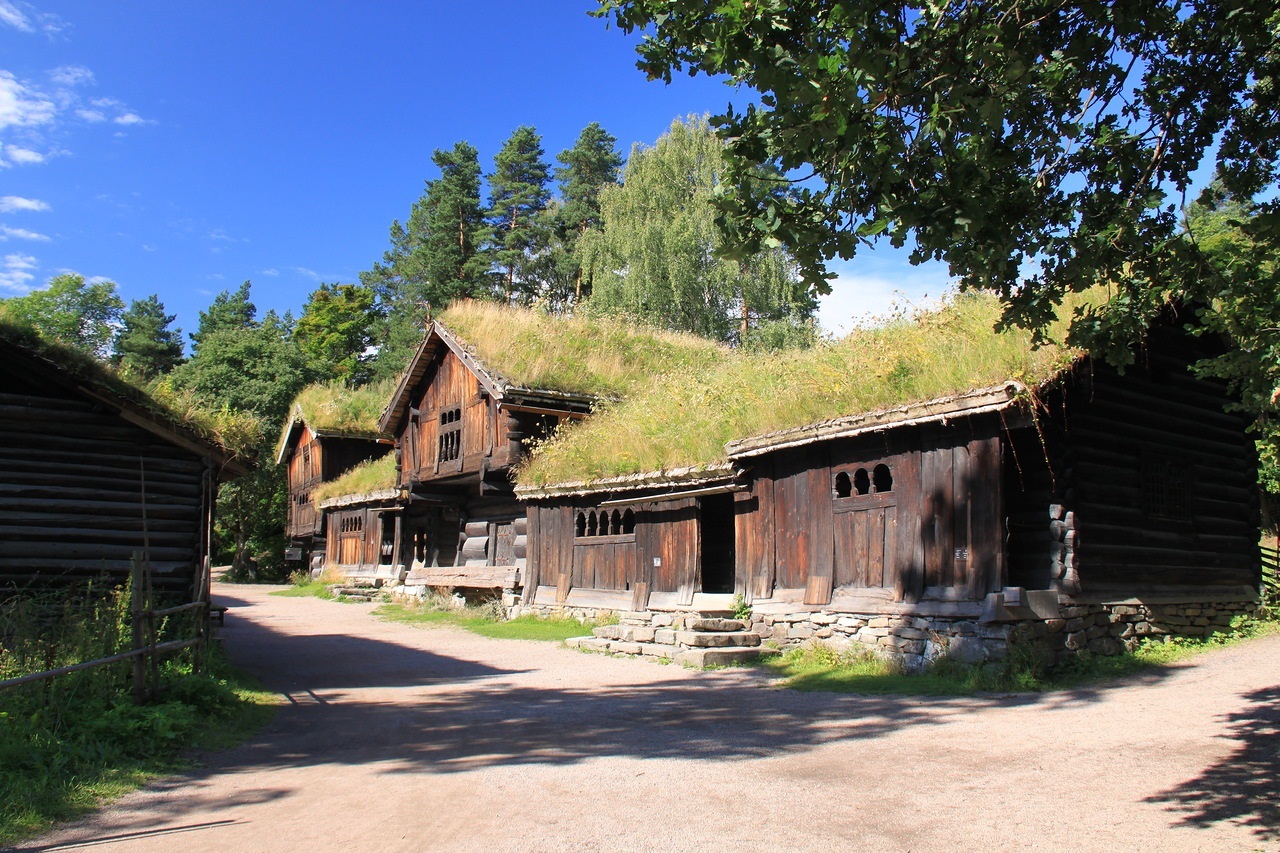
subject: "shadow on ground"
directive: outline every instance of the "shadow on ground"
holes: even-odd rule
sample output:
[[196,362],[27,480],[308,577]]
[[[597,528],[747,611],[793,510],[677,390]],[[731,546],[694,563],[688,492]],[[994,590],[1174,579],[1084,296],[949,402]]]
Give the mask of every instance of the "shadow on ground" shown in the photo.
[[1165,804],[1170,811],[1181,814],[1178,825],[1204,827],[1220,822],[1234,822],[1251,828],[1260,839],[1271,841],[1280,840],[1280,804],[1276,801],[1280,788],[1280,687],[1273,686],[1244,694],[1242,698],[1250,703],[1247,709],[1225,718],[1231,729],[1227,737],[1239,743],[1229,756],[1209,767],[1198,776],[1158,795],[1148,798],[1147,802]]

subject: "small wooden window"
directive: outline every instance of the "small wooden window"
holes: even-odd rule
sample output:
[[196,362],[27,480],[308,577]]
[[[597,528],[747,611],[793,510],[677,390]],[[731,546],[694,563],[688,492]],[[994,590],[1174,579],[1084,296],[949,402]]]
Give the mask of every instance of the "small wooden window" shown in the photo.
[[836,498],[846,498],[851,496],[852,492],[852,483],[849,474],[844,471],[839,471],[835,477],[834,492]]
[[582,510],[577,513],[575,524],[575,537],[582,539],[635,535],[635,513],[630,509],[623,511],[615,510],[603,510]]
[[860,467],[855,472],[853,479],[854,490],[856,495],[867,495],[870,491],[870,478],[865,468]]
[[439,417],[438,458],[440,462],[451,462],[459,459],[461,452],[461,437],[462,417],[461,408],[453,408],[441,412]]
[[893,479],[890,470],[887,465],[879,464],[874,468],[872,478],[873,491],[876,493],[884,493],[892,491]]
[[1191,478],[1186,467],[1153,454],[1143,457],[1141,468],[1141,485],[1144,514],[1153,519],[1176,521],[1186,521],[1191,519],[1191,499],[1190,488]]

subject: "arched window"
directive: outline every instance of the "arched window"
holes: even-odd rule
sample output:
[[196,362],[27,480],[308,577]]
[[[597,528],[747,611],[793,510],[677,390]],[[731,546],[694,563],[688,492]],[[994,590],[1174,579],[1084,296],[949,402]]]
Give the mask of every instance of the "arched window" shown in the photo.
[[598,535],[598,516],[596,512],[591,512],[588,515],[586,536],[590,537]]
[[852,493],[852,485],[848,472],[841,471],[836,475],[834,487],[835,496],[839,498],[848,498]]
[[870,478],[865,468],[858,468],[854,475],[853,482],[854,490],[857,495],[865,495],[869,493],[870,489]]
[[575,536],[582,537],[586,535],[587,524],[586,519],[586,513],[582,512],[578,512],[576,519],[576,527]]
[[621,532],[626,535],[634,534],[635,530],[635,517],[634,513],[631,509],[627,509],[622,515]]
[[877,493],[883,493],[892,491],[893,481],[891,473],[887,465],[879,464],[874,468],[873,475],[873,490]]
[[618,510],[614,510],[610,517],[609,535],[619,535],[621,532],[621,515]]

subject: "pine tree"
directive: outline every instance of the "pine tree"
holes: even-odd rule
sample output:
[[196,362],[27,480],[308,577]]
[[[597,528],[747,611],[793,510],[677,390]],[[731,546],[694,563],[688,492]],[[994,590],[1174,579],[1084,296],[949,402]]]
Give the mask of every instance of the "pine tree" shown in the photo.
[[480,169],[477,149],[465,142],[459,142],[450,150],[437,149],[431,159],[441,172],[440,177],[426,182],[423,194],[414,204],[404,225],[395,220],[390,229],[391,247],[371,270],[360,274],[361,283],[372,289],[386,324],[379,336],[379,375],[388,375],[402,369],[404,360],[420,338],[427,313],[442,310],[456,298],[488,295],[489,290],[488,273],[491,261],[484,246],[489,234],[480,196]]
[[555,176],[560,188],[561,204],[557,212],[558,235],[566,250],[572,257],[570,264],[573,270],[574,286],[573,299],[577,301],[590,292],[589,282],[584,283],[583,269],[578,256],[578,246],[582,236],[590,229],[599,229],[601,221],[599,197],[602,188],[618,184],[623,157],[616,147],[617,140],[597,123],[593,122],[584,128],[574,146],[560,153],[557,158],[562,167],[556,170]]
[[545,153],[536,129],[522,125],[514,131],[495,158],[495,172],[489,177],[490,197],[490,224],[494,249],[494,261],[501,272],[503,293],[507,303],[518,297],[528,299],[536,295],[528,292],[524,275],[531,258],[537,255],[546,242],[545,223],[540,216],[551,198],[548,189],[549,167],[543,159]]
[[297,323],[293,336],[298,345],[322,373],[340,377],[352,384],[358,384],[367,379],[368,352],[373,343],[373,335],[378,317],[373,290],[363,285],[322,283],[310,296]]
[[224,290],[216,296],[207,311],[200,311],[197,331],[190,335],[193,342],[193,354],[198,356],[200,347],[207,338],[216,333],[228,329],[243,329],[252,327],[256,321],[257,308],[250,300],[251,281],[245,281],[234,293]]
[[112,360],[124,373],[147,381],[169,372],[182,361],[183,347],[181,329],[170,328],[177,315],[167,315],[158,295],[154,294],[145,299],[133,301],[121,317],[121,325],[114,338]]

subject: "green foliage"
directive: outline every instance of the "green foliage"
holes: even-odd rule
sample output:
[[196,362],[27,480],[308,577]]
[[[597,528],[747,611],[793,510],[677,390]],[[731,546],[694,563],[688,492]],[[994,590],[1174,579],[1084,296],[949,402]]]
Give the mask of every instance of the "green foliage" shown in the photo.
[[547,185],[549,179],[549,167],[545,160],[540,137],[532,126],[520,126],[506,140],[495,158],[495,171],[488,177],[489,191],[489,220],[494,261],[501,273],[501,288],[505,303],[517,299],[527,301],[535,295],[527,265],[547,243],[547,236],[541,215],[551,198]]
[[441,173],[438,178],[427,181],[423,194],[413,205],[406,223],[393,222],[390,231],[391,247],[384,253],[382,261],[360,275],[361,282],[373,289],[386,323],[379,341],[381,348],[375,365],[377,376],[397,376],[422,336],[423,325],[431,310],[441,310],[457,298],[487,294],[490,259],[486,246],[489,231],[480,197],[481,171],[476,148],[465,142],[459,142],[451,150],[437,149],[431,159]]
[[251,328],[256,324],[257,308],[250,300],[251,282],[245,281],[234,293],[224,290],[217,295],[207,311],[200,311],[197,331],[191,334],[194,354],[198,355],[200,347],[207,338],[222,331],[236,331]]
[[143,300],[134,300],[120,318],[120,328],[116,331],[112,346],[112,361],[124,375],[145,382],[170,371],[183,360],[182,330],[169,327],[177,315],[167,315],[157,295],[153,294]]
[[54,277],[46,288],[0,301],[0,319],[34,328],[48,339],[102,359],[106,358],[115,332],[114,328],[120,321],[125,305],[116,292],[116,283],[108,281],[87,282],[82,275],[68,273]]
[[[129,662],[103,666],[0,691],[0,844],[10,843],[99,805],[102,799],[120,795],[152,775],[180,767],[184,753],[193,748],[222,748],[233,744],[261,726],[272,713],[272,695],[254,691],[228,665],[215,648],[201,661],[198,673],[189,651],[162,663],[160,701],[139,707],[129,697]],[[91,589],[76,593],[7,599],[0,607],[0,679],[106,656],[126,648],[129,640],[127,593],[103,593]],[[171,625],[177,633],[190,637],[190,625]]]
[[[1191,262],[1179,232],[1178,201],[1202,166],[1215,162],[1228,191],[1242,199],[1276,187],[1280,168],[1280,13],[1274,3],[1225,0],[1092,3],[965,3],[780,0],[708,4],[699,0],[602,0],[597,15],[612,19],[624,32],[644,32],[638,66],[652,78],[668,80],[679,71],[717,75],[761,93],[742,113],[731,109],[712,119],[729,146],[723,193],[716,202],[732,245],[739,254],[781,243],[793,251],[806,282],[823,284],[826,260],[849,257],[877,238],[912,247],[912,260],[943,259],[964,288],[994,288],[1005,302],[1006,319],[1038,329],[1054,321],[1055,307],[1066,293],[1108,283],[1118,298],[1079,319],[1076,341],[1124,362],[1128,344],[1170,292],[1180,293]],[[1280,201],[1271,194],[1258,229],[1273,246],[1280,240]]]
[[673,369],[636,388],[623,400],[605,406],[590,419],[559,431],[534,454],[517,476],[522,485],[543,485],[694,466],[724,464],[726,442],[847,415],[877,411],[991,386],[1013,379],[1035,388],[1072,362],[1080,353],[1059,343],[1035,348],[1029,334],[1012,329],[995,335],[991,330],[1001,311],[994,297],[971,293],[957,296],[940,307],[892,317],[878,326],[857,330],[842,341],[762,356],[736,351],[723,351],[717,360]]
[[[210,410],[248,413],[260,419],[262,437],[255,453],[259,460],[271,460],[273,448],[271,437],[278,435],[293,400],[303,387],[317,378],[315,366],[293,339],[291,319],[268,312],[261,322],[256,321],[247,283],[234,295],[223,292],[207,312],[202,312],[195,355],[171,373],[174,388]],[[229,552],[234,570],[241,576],[271,576],[283,566],[283,533],[286,517],[286,472],[280,466],[264,464],[220,488],[215,533],[224,556]]]
[[594,311],[635,317],[653,325],[690,332],[725,342],[743,342],[760,323],[787,321],[803,324],[816,310],[816,301],[796,277],[790,257],[779,249],[762,249],[731,260],[719,256],[723,243],[715,222],[713,200],[721,189],[724,146],[703,117],[675,122],[652,148],[634,147],[621,184],[600,189],[601,229],[585,233],[580,242],[580,257],[594,284],[588,307]]
[[741,593],[735,595],[732,604],[733,614],[733,618],[741,620],[750,620],[752,613],[752,607],[745,600]]
[[370,352],[379,317],[372,288],[362,285],[323,283],[311,293],[294,330],[294,338],[301,349],[324,374],[338,377],[349,383],[358,384],[368,379]]
[[418,602],[385,604],[376,609],[374,614],[387,620],[422,626],[438,626],[459,627],[489,638],[559,642],[589,633],[595,623],[585,623],[572,619],[525,615],[506,621],[500,605],[487,604],[458,607],[449,596],[433,595]]
[[595,121],[584,128],[573,147],[560,153],[556,159],[563,165],[554,172],[559,186],[561,203],[556,207],[557,235],[561,242],[562,253],[573,287],[571,298],[566,288],[560,300],[561,304],[577,303],[592,290],[591,280],[580,262],[582,237],[590,231],[598,231],[602,225],[600,194],[604,188],[617,185],[623,161],[622,154],[616,149],[617,139],[608,133]]

